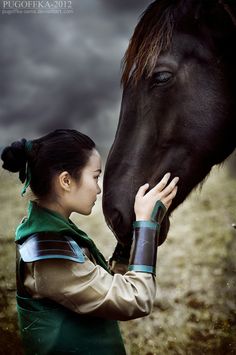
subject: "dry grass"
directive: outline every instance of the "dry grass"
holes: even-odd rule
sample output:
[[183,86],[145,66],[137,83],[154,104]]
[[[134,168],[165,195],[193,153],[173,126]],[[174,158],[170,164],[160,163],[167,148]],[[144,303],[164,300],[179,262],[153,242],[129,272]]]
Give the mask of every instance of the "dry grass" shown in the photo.
[[[236,304],[235,300],[236,290],[236,232],[231,225],[236,222],[235,208],[236,204],[236,181],[229,177],[224,169],[214,169],[210,177],[203,187],[201,192],[194,192],[174,214],[170,231],[166,243],[158,250],[158,289],[154,309],[151,315],[142,319],[122,323],[121,326],[128,353],[133,355],[176,354],[212,354],[217,355],[236,354]],[[20,197],[21,186],[15,177],[0,170],[0,183],[1,210],[0,219],[1,264],[0,273],[0,345],[0,354],[20,354],[20,344],[17,336],[17,330],[15,310],[15,264],[14,231],[16,226],[25,214],[27,201]],[[111,254],[116,242],[111,233],[105,224],[101,211],[101,201],[98,202],[91,217],[73,216],[73,220],[93,238],[106,257]]]

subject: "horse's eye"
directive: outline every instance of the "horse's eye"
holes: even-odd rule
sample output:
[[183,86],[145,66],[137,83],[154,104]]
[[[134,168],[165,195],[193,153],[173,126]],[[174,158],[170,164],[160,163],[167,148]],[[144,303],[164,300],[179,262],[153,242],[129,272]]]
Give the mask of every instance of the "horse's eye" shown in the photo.
[[160,86],[168,82],[173,76],[174,75],[170,72],[166,71],[162,71],[155,73],[155,74],[153,78],[153,85],[157,85]]

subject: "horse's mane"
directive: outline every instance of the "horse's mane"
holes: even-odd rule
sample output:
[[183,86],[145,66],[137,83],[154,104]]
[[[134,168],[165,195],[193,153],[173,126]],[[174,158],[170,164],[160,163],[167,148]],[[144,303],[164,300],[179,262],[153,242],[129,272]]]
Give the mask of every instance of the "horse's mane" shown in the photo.
[[[157,0],[150,4],[146,10],[142,14],[140,19],[130,40],[129,45],[122,61],[122,74],[121,83],[125,86],[127,85],[132,74],[132,83],[136,85],[144,73],[149,77],[152,75],[157,60],[161,53],[169,49],[173,34],[175,22],[186,10],[186,6],[191,6],[192,1],[186,0]],[[230,17],[233,23],[236,24],[236,18],[231,9],[230,0],[226,1],[220,0],[215,0],[215,3],[221,4]],[[201,4],[200,0],[195,9],[194,18],[197,19],[199,15]]]

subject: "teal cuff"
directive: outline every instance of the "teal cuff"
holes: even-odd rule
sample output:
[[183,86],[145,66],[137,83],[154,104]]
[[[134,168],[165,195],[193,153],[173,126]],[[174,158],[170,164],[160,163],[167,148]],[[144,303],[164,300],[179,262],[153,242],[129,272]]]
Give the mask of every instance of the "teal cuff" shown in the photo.
[[133,226],[134,228],[138,228],[142,227],[151,229],[156,230],[161,226],[157,223],[158,222],[147,220],[148,221],[144,220],[145,221],[140,220],[142,221],[137,221],[133,222]]
[[129,271],[134,271],[138,272],[151,273],[155,275],[156,275],[156,271],[154,267],[153,266],[145,265],[129,265],[128,268]]
[[156,220],[158,213],[158,212],[160,208],[162,212],[161,215],[161,220],[158,222],[161,222],[163,218],[166,213],[167,209],[164,204],[163,204],[161,200],[158,200],[155,205],[153,209],[151,217],[151,221],[156,221]]

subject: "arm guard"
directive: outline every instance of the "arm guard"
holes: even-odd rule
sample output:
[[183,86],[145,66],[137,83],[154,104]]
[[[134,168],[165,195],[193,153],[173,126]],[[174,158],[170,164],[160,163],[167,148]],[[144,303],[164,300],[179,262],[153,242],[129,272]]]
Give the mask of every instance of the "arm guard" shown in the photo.
[[155,274],[157,253],[159,231],[161,222],[165,214],[166,210],[165,206],[163,205],[161,201],[157,201],[152,213],[150,221],[135,221],[133,225],[134,228],[133,233],[133,242],[131,252],[130,262],[129,269],[130,270]]
[[66,259],[80,263],[85,263],[85,258],[82,250],[72,237],[64,235],[59,233],[51,232],[41,232],[33,234],[26,239],[22,244],[16,243],[21,257],[24,262],[32,262],[45,259]]

